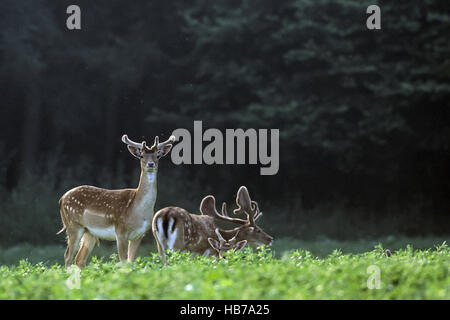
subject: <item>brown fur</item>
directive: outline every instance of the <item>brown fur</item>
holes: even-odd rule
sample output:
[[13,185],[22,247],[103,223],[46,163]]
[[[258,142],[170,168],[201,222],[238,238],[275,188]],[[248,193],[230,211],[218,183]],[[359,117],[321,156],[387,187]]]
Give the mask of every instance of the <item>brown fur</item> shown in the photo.
[[[152,224],[152,230],[158,246],[158,250],[164,263],[166,262],[165,250],[169,249],[193,252],[199,254],[218,255],[217,251],[213,249],[208,241],[208,238],[216,238],[215,229],[218,228],[213,217],[209,215],[200,215],[190,213],[183,208],[175,207],[167,207],[158,211],[154,216]],[[273,238],[266,234],[258,227],[247,224],[229,230],[218,229],[222,236],[227,241],[234,237],[239,230],[235,241],[247,240],[250,243],[259,243],[270,244]],[[168,230],[170,218],[174,220],[173,230],[179,230],[177,233],[177,238],[172,248],[168,248],[168,233],[172,230]],[[163,230],[159,230],[158,221],[160,218],[162,222]]]
[[[113,240],[118,242],[119,255],[122,261],[127,259],[127,241],[131,241],[128,245],[140,240],[141,236],[136,239],[130,239],[132,232],[139,229],[142,225],[144,216],[132,210],[134,201],[138,194],[138,189],[132,189],[110,190],[89,186],[81,186],[68,191],[60,200],[60,211],[62,220],[68,236],[68,247],[65,254],[65,262],[69,267],[79,241],[81,240],[80,248],[75,260],[78,267],[84,267],[87,259],[98,239],[89,232],[87,228],[95,228],[104,229],[113,227],[121,240],[115,239],[105,239],[108,240]],[[131,261],[135,256],[135,250],[129,252],[133,257],[128,257]],[[151,217],[148,217],[148,226],[145,231],[149,230]],[[80,233],[82,237],[80,240]]]
[[157,191],[157,182],[158,160],[169,152],[172,146],[169,142],[174,141],[174,136],[165,142],[158,144],[159,139],[155,138],[155,144],[150,148],[146,147],[144,142],[142,150],[127,143],[127,147],[131,154],[140,159],[141,171],[140,182],[136,189],[109,190],[91,186],[80,186],[73,189],[64,194],[59,201],[61,218],[64,226],[60,233],[65,229],[67,233],[67,248],[64,256],[66,268],[70,266],[76,251],[80,247],[75,259],[76,263],[79,267],[85,266],[88,257],[99,238],[116,241],[120,260],[134,261],[137,250],[144,235],[151,227]]

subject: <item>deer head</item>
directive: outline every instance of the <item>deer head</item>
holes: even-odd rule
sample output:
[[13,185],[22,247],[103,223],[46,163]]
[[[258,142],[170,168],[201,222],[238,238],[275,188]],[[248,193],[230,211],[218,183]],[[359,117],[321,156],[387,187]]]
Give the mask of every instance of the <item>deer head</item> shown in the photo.
[[126,144],[128,149],[131,154],[140,160],[141,164],[141,169],[148,172],[153,170],[157,167],[159,159],[163,157],[168,154],[172,147],[172,143],[176,140],[175,136],[170,136],[169,139],[159,144],[159,138],[157,135],[154,140],[154,144],[150,147],[146,146],[146,141],[139,143],[130,140],[125,133],[122,137],[122,142]]
[[236,215],[244,212],[247,216],[246,220],[238,218],[232,218],[228,215],[226,203],[224,202],[222,206],[222,212],[220,215],[216,209],[214,196],[210,195],[204,198],[200,206],[200,210],[202,214],[207,215],[219,220],[240,224],[241,226],[237,228],[239,234],[239,238],[248,240],[249,243],[253,243],[270,245],[274,238],[264,232],[260,227],[256,225],[256,222],[262,215],[257,202],[252,200],[251,199],[247,189],[245,186],[241,186],[236,197],[236,204],[239,207],[232,212]]
[[212,238],[208,238],[208,241],[212,248],[217,251],[218,254],[220,259],[223,258],[223,254],[228,251],[233,249],[237,251],[243,249],[247,243],[247,240],[242,240],[238,242],[236,238],[239,233],[239,229],[237,232],[234,237],[227,241],[222,237],[218,228],[217,229],[216,227],[215,232],[218,237],[218,240]]

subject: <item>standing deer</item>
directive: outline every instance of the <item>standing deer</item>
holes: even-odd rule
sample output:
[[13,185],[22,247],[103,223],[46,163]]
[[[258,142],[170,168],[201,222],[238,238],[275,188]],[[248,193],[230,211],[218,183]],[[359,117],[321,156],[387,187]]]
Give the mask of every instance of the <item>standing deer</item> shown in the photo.
[[236,203],[238,208],[234,210],[234,214],[244,213],[247,215],[247,219],[232,218],[228,216],[225,202],[222,206],[222,214],[219,214],[216,209],[214,196],[210,195],[206,196],[202,201],[200,207],[201,215],[188,213],[185,209],[177,207],[167,207],[160,210],[155,214],[152,224],[152,230],[156,240],[159,252],[164,263],[166,262],[165,250],[171,250],[190,251],[198,254],[209,255],[217,254],[217,250],[212,250],[207,238],[214,238],[216,227],[216,220],[220,220],[235,223],[241,225],[231,230],[220,230],[224,240],[228,241],[234,238],[238,241],[247,240],[249,243],[272,244],[273,238],[264,232],[261,228],[256,225],[257,219],[263,216],[256,201],[251,200],[247,188],[243,185],[239,190],[236,197]]
[[111,190],[99,188],[92,186],[80,186],[72,189],[63,195],[59,201],[61,218],[64,226],[57,234],[61,233],[65,228],[67,235],[67,247],[64,257],[66,269],[72,264],[73,257],[81,241],[80,248],[75,259],[76,264],[81,268],[85,266],[87,259],[95,244],[100,239],[116,241],[120,262],[127,260],[131,262],[135,259],[137,250],[144,235],[150,229],[157,193],[157,175],[159,159],[168,154],[176,138],[172,135],[167,141],[160,143],[157,135],[155,138],[154,143],[151,147],[147,146],[145,141],[137,143],[129,139],[127,135],[122,135],[122,142],[126,144],[130,153],[140,160],[141,171],[139,184],[136,189],[129,189]]
[[239,229],[236,233],[234,237],[229,240],[228,241],[223,238],[218,228],[217,229],[216,227],[215,232],[218,238],[218,240],[212,238],[208,238],[208,241],[212,248],[217,251],[217,253],[219,257],[219,259],[223,259],[223,254],[228,251],[233,249],[237,251],[243,249],[247,243],[247,240],[242,240],[238,242],[237,242],[236,238],[239,232]]

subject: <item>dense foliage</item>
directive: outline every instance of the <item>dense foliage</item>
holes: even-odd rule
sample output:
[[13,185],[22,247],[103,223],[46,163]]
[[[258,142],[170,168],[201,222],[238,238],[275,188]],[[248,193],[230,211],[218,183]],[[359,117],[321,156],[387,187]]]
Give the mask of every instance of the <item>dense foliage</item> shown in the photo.
[[[449,247],[445,243],[433,249],[423,250],[415,250],[410,246],[393,252],[392,256],[386,257],[380,244],[374,250],[361,254],[343,254],[338,249],[324,259],[315,258],[309,251],[298,250],[277,259],[266,249],[254,252],[247,248],[244,252],[229,252],[224,260],[213,258],[183,254],[176,252],[170,254],[167,266],[162,265],[157,254],[153,254],[149,257],[139,258],[132,264],[118,264],[116,254],[112,260],[95,259],[81,272],[79,290],[75,281],[67,281],[75,271],[67,272],[59,263],[48,267],[41,263],[32,264],[24,260],[18,265],[9,267],[4,266],[0,267],[0,299],[449,299],[450,278],[449,274],[450,254]],[[373,275],[370,266],[378,266],[380,273],[380,288],[368,289],[369,276]]]
[[[72,1],[31,0],[27,1],[3,0],[0,4],[0,82],[2,101],[0,112],[1,141],[0,180],[1,220],[6,231],[0,235],[0,242],[6,244],[29,241],[42,243],[55,242],[54,232],[59,229],[57,199],[68,189],[79,184],[92,184],[104,187],[128,187],[137,185],[137,163],[132,161],[119,139],[124,132],[133,138],[167,136],[178,127],[192,130],[193,120],[203,120],[204,128],[280,128],[280,172],[274,177],[261,177],[256,166],[175,166],[168,160],[161,165],[158,206],[177,205],[196,211],[203,196],[212,192],[222,200],[229,200],[240,185],[246,185],[265,209],[267,219],[293,227],[279,228],[304,234],[327,233],[332,236],[351,237],[369,225],[381,232],[397,232],[413,234],[436,233],[443,234],[448,231],[450,160],[450,56],[448,0],[405,1],[309,0],[270,1],[234,0],[176,2],[100,0],[77,0],[82,10],[82,31],[70,31],[65,28],[66,8]],[[366,8],[375,2],[381,7],[382,30],[369,31],[366,27]],[[348,222],[344,227],[320,229],[324,225]],[[42,233],[30,233],[38,225]],[[309,226],[299,232],[300,224]]]

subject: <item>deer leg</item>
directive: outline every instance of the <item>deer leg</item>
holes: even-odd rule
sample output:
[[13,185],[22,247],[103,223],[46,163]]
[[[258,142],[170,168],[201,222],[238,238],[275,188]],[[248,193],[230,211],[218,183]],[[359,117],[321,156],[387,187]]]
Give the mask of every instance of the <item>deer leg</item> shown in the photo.
[[155,230],[155,228],[153,228],[153,232],[154,238],[156,242],[158,251],[161,258],[162,263],[165,264],[166,264],[167,261],[165,253],[159,240],[157,234]]
[[144,237],[140,237],[140,238],[133,240],[129,240],[128,249],[128,260],[129,262],[133,262],[135,260],[137,251],[143,238]]
[[161,244],[157,241],[156,240],[157,244],[158,252],[159,252],[161,259],[162,263],[165,264],[167,263],[167,260],[165,250],[162,248]]
[[116,239],[118,251],[120,262],[124,262],[127,260],[127,256],[128,242],[126,237],[122,235],[117,234]]
[[87,231],[83,234],[83,236],[81,240],[80,248],[75,258],[75,262],[78,267],[83,269],[86,265],[87,260],[95,245],[97,240],[92,234]]
[[81,228],[73,228],[67,229],[68,242],[66,251],[64,255],[65,265],[66,268],[68,268],[72,265],[72,261],[77,249],[84,231],[84,229],[80,227]]

